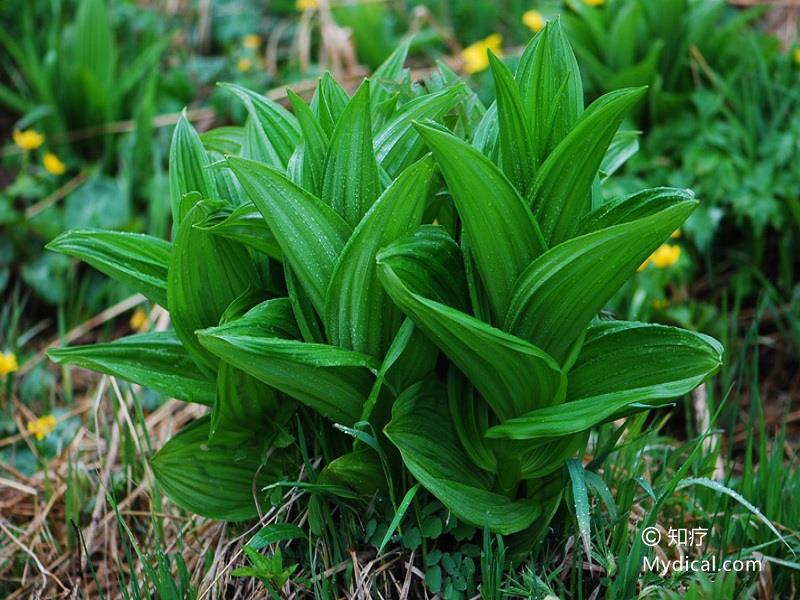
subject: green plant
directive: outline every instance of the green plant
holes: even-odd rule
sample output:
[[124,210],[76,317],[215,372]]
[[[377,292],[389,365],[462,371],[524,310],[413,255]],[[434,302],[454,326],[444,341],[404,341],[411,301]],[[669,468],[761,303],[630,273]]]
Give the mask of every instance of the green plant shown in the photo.
[[[88,230],[68,232],[49,245],[130,284],[170,312],[172,330],[126,338],[104,345],[51,350],[51,358],[129,379],[178,398],[207,404],[212,412],[175,436],[151,461],[161,487],[180,506],[211,517],[235,520],[255,516],[263,488],[289,485],[352,502],[377,493],[395,505],[399,484],[395,446],[412,475],[463,522],[504,534],[522,532],[521,547],[543,532],[561,498],[563,465],[581,451],[593,426],[656,406],[690,391],[720,367],[723,348],[711,338],[680,329],[596,318],[606,302],[657,246],[669,237],[698,204],[687,190],[658,188],[602,204],[598,176],[623,118],[645,90],[623,90],[603,96],[584,111],[578,66],[557,22],[552,22],[526,49],[515,77],[496,57],[490,57],[499,102],[485,113],[464,84],[445,67],[423,85],[411,82],[401,69],[408,46],[401,46],[351,98],[329,75],[322,78],[310,106],[289,92],[293,112],[238,86],[224,86],[244,101],[249,115],[244,127],[227,127],[198,136],[185,119],[175,129],[170,157],[170,187],[175,233],[171,243],[144,236]],[[325,517],[311,507],[311,528],[323,529]],[[310,450],[326,462],[320,473],[310,464]],[[305,464],[307,481],[286,481]],[[402,516],[416,487],[396,511]]]

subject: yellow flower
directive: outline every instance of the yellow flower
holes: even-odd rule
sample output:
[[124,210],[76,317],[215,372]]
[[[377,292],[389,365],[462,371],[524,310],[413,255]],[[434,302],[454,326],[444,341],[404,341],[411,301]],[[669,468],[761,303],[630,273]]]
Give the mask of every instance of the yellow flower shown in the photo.
[[671,235],[670,237],[674,239],[680,238],[682,237],[682,233],[680,229],[676,229]]
[[252,49],[257,49],[261,45],[262,39],[259,35],[253,34],[247,34],[243,39],[243,44],[245,48]]
[[656,299],[652,300],[652,305],[655,309],[659,310],[669,307],[670,303],[669,299],[664,298],[662,299]]
[[66,170],[66,166],[54,153],[46,152],[43,158],[43,165],[48,172],[54,175],[63,175]]
[[44,141],[44,135],[32,129],[29,129],[24,131],[14,130],[13,137],[15,144],[23,150],[34,150],[41,146]]
[[4,377],[10,373],[15,372],[18,368],[18,364],[16,356],[13,352],[9,352],[5,353],[0,353],[0,377]]
[[137,308],[131,317],[129,324],[134,331],[141,332],[147,329],[149,325],[149,319],[147,314],[142,308]]
[[318,8],[318,0],[296,0],[296,9],[299,11],[303,11]]
[[600,6],[600,5],[604,4],[605,0],[584,0],[584,1],[587,5],[594,6]]
[[679,259],[681,252],[681,246],[665,244],[661,244],[638,269],[640,271],[646,268],[651,263],[658,268],[667,268],[676,264]]
[[57,424],[56,418],[51,414],[36,419],[27,423],[27,428],[28,432],[34,434],[37,440],[41,440],[54,430]]
[[245,58],[240,58],[237,65],[239,71],[244,72],[249,71],[252,67],[252,60]]
[[800,47],[793,49],[792,56],[793,61],[796,65],[800,65]]
[[546,21],[543,15],[538,10],[528,10],[523,14],[522,19],[523,24],[529,28],[535,33],[538,32],[544,28]]
[[486,69],[489,65],[488,52],[490,50],[495,54],[499,56],[502,52],[502,36],[496,33],[487,37],[483,40],[478,41],[463,49],[461,55],[464,65],[464,69],[469,75]]

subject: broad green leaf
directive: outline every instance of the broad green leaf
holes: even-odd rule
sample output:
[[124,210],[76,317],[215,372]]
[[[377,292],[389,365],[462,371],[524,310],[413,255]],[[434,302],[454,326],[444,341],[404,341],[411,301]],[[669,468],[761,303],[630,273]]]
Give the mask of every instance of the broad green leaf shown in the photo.
[[209,161],[207,153],[196,131],[189,122],[184,111],[175,128],[171,142],[169,160],[169,178],[170,198],[173,220],[177,226],[184,216],[180,214],[182,198],[187,194],[193,192],[198,192],[201,199],[217,199],[216,188],[212,173],[208,170]]
[[362,354],[323,344],[309,343],[275,337],[237,325],[236,320],[226,324],[201,331],[198,335],[203,345],[220,358],[265,383],[304,403],[334,421],[350,425],[358,419],[374,380],[370,369],[377,369],[379,365],[374,359]]
[[505,321],[504,330],[529,341],[550,354],[560,363],[565,359],[570,346],[603,306],[642,263],[689,215],[699,203],[688,199],[655,214],[574,238],[553,248],[534,261],[519,278]]
[[662,211],[678,203],[694,199],[694,193],[687,189],[660,187],[640,191],[623,198],[610,201],[589,213],[579,222],[578,233],[583,234],[642,218]]
[[493,327],[471,316],[416,294],[392,269],[392,262],[382,258],[378,266],[380,279],[391,298],[421,330],[425,332],[469,379],[484,397],[501,421],[558,401],[562,398],[566,381],[555,361],[545,353],[527,342]]
[[476,466],[465,453],[454,430],[448,409],[444,388],[432,382],[421,382],[405,391],[395,402],[392,419],[385,429],[386,436],[399,448],[405,464],[415,478],[460,519],[478,527],[488,526],[491,530],[504,534],[516,533],[528,527],[541,513],[541,506],[534,500],[514,501],[503,495],[491,491],[491,475]]
[[207,152],[216,152],[222,155],[231,154],[239,154],[243,142],[244,132],[244,128],[240,126],[223,126],[208,130],[200,134],[200,139]]
[[705,335],[669,326],[623,321],[600,321],[590,327],[577,360],[568,375],[568,400],[576,399],[630,389],[652,388],[655,395],[660,385],[685,380],[700,380],[714,373],[722,363],[723,349],[717,341]]
[[317,119],[307,104],[295,93],[291,89],[287,89],[287,95],[297,118],[303,135],[303,169],[308,171],[309,188],[312,193],[318,196],[322,193],[322,184],[326,157],[328,153],[328,138]]
[[489,428],[489,405],[475,393],[474,388],[467,380],[452,364],[447,372],[447,391],[449,410],[456,433],[464,449],[474,464],[489,472],[495,472],[497,468],[497,460],[484,436],[485,431]]
[[425,143],[413,126],[414,121],[437,120],[455,107],[465,94],[466,86],[462,83],[432,94],[423,95],[408,102],[401,107],[375,137],[374,148],[377,161],[391,176],[395,176],[416,160],[424,150]]
[[517,276],[546,248],[541,233],[530,211],[513,186],[498,168],[471,146],[449,133],[427,125],[417,125],[420,133],[431,149],[444,176],[462,221],[478,270],[486,288],[496,318],[501,319],[506,312]]
[[[217,359],[201,346],[194,333],[200,329],[218,324],[220,318],[228,306],[250,286],[258,284],[259,278],[246,248],[240,244],[197,228],[195,225],[204,222],[220,205],[201,201],[187,211],[177,230],[172,252],[167,282],[168,303],[173,327],[192,358],[203,371],[209,374],[215,373]],[[186,197],[184,204],[191,200]]]
[[369,98],[369,81],[365,80],[345,108],[335,127],[330,140],[330,148],[325,166],[321,199],[334,209],[351,227],[355,227],[378,196],[379,190],[378,169],[373,148]]
[[123,379],[147,387],[167,396],[186,401],[212,405],[215,395],[214,382],[203,374],[194,363],[175,334],[170,331],[129,336],[119,339],[114,342],[81,346],[56,348],[48,351],[48,357],[56,363],[74,365]]
[[265,163],[270,166],[281,169],[284,166],[272,144],[268,140],[263,128],[257,117],[251,115],[247,117],[243,131],[243,136],[240,154],[242,158]]
[[599,98],[587,109],[578,122],[541,165],[531,186],[528,198],[545,240],[549,246],[557,245],[573,236],[580,218],[591,210],[591,188],[607,150],[616,132],[629,110],[645,93],[645,88],[617,90]]
[[386,190],[370,209],[356,228],[339,257],[327,290],[325,309],[325,320],[328,337],[332,344],[379,357],[383,356],[399,327],[402,316],[386,295],[377,277],[375,257],[378,250],[418,227],[423,216],[433,169],[433,160],[426,158],[408,167]]
[[351,233],[350,227],[329,207],[315,197],[292,182],[283,174],[269,166],[235,157],[229,157],[227,163],[254,204],[262,214],[282,251],[284,260],[288,263],[319,314],[324,314],[324,298],[337,259]]
[[171,500],[186,510],[208,518],[231,521],[240,521],[259,516],[254,491],[259,495],[262,488],[275,481],[280,472],[274,462],[262,464],[260,447],[227,442],[221,438],[212,442],[208,440],[210,425],[209,417],[204,417],[185,428],[175,436],[153,457],[151,464],[158,483]]
[[515,77],[520,90],[523,108],[530,121],[534,155],[540,161],[544,161],[555,147],[562,141],[575,125],[583,110],[583,89],[576,59],[561,27],[560,20],[550,20],[545,27],[527,46],[520,60]]
[[279,159],[281,166],[285,168],[290,158],[301,138],[301,131],[296,118],[279,104],[259,94],[238,85],[229,83],[221,83],[221,87],[232,92],[243,102],[251,116],[255,118],[263,129],[266,139]]
[[250,201],[232,210],[226,207],[212,214],[204,221],[194,226],[212,234],[233,240],[260,252],[278,261],[282,261],[283,256],[277,241],[268,226],[261,213]]
[[461,251],[458,246],[443,227],[435,225],[423,225],[415,231],[380,250],[376,257],[378,263],[390,263],[392,271],[411,288],[427,298],[460,310],[465,310],[468,305],[466,284],[463,271]]
[[107,275],[130,286],[161,306],[167,308],[167,277],[171,248],[170,243],[148,235],[92,229],[73,229],[60,235],[45,246],[50,250],[77,257]]
[[518,88],[510,69],[492,53],[488,53],[497,96],[497,106],[499,125],[500,156],[504,173],[523,196],[527,191],[538,161],[534,153],[528,117],[525,113]]
[[325,132],[329,137],[333,133],[335,126],[346,106],[349,100],[349,96],[342,86],[335,80],[329,72],[325,72],[321,78],[310,105],[312,110],[317,117]]
[[372,496],[378,491],[386,494],[388,490],[385,474],[379,458],[373,449],[362,448],[338,457],[328,463],[320,474],[319,479],[320,483],[331,483],[341,486],[347,486],[363,496]]

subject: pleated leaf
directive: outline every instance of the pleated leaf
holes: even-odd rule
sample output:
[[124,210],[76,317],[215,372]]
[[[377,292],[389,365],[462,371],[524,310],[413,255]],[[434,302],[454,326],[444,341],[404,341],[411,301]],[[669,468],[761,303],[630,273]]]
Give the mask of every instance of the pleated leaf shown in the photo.
[[403,311],[459,368],[480,392],[501,421],[525,413],[534,408],[548,405],[563,398],[566,381],[555,361],[545,353],[527,342],[493,327],[471,316],[416,294],[392,269],[392,262],[384,259],[379,265],[379,274],[382,284],[393,300]]
[[168,331],[130,336],[108,343],[50,349],[47,356],[56,363],[73,365],[123,379],[151,389],[172,398],[209,405],[213,404],[215,393],[214,382],[199,370],[173,331]]
[[519,87],[524,111],[530,122],[534,155],[543,162],[553,149],[562,141],[575,125],[583,110],[583,93],[581,77],[575,57],[558,19],[548,22],[544,29],[528,44],[520,60],[515,77]]
[[490,51],[489,58],[497,96],[497,106],[499,126],[500,153],[503,171],[519,192],[524,195],[527,190],[538,162],[535,156],[530,129],[529,119],[525,113],[519,90],[510,69]]
[[195,226],[215,235],[230,239],[265,254],[273,259],[281,261],[283,256],[277,241],[268,226],[262,214],[250,201],[232,210],[225,208],[212,214],[204,221]]
[[250,115],[256,119],[263,129],[266,139],[278,158],[281,166],[285,168],[301,137],[301,131],[296,118],[279,104],[257,93],[235,84],[227,83],[221,83],[221,87],[234,93],[246,106]]
[[322,200],[336,211],[351,227],[355,227],[378,196],[379,190],[378,168],[373,150],[372,129],[370,112],[369,89],[369,81],[365,80],[351,99],[337,122],[330,140],[330,148],[325,166],[322,189]]
[[421,224],[433,170],[433,161],[428,157],[410,166],[392,183],[375,203],[356,228],[339,257],[327,291],[325,310],[326,331],[332,344],[381,358],[392,340],[402,320],[401,314],[387,296],[378,280],[375,257],[379,249],[415,229]]
[[261,489],[277,480],[279,472],[274,463],[262,464],[260,446],[249,446],[223,440],[208,441],[210,422],[208,417],[204,417],[185,428],[170,440],[153,458],[151,462],[156,479],[169,498],[184,509],[208,518],[230,521],[242,521],[259,515],[256,497],[261,494]]
[[350,227],[327,205],[291,181],[281,172],[266,165],[235,157],[229,157],[227,163],[254,204],[262,214],[279,245],[285,260],[291,267],[298,280],[319,314],[324,314],[324,298],[335,264],[351,233]]
[[528,199],[548,246],[557,245],[573,236],[581,217],[591,210],[591,188],[609,146],[622,121],[632,107],[644,95],[646,87],[614,91],[601,97],[588,108],[575,126],[545,160],[537,172],[530,189]]
[[689,386],[698,383],[715,372],[722,363],[723,349],[719,342],[708,336],[678,328],[646,323],[619,321],[601,321],[590,327],[575,365],[569,373],[568,399],[572,400],[630,389],[651,389],[654,398],[670,397],[659,394],[660,386],[683,382],[690,392]]
[[415,121],[438,120],[456,106],[463,98],[467,90],[466,86],[462,83],[432,94],[423,95],[409,101],[400,108],[375,137],[374,146],[377,161],[391,176],[395,176],[417,159],[424,150],[425,144],[413,125]]
[[172,245],[168,242],[148,235],[92,229],[74,229],[63,233],[46,245],[47,249],[79,258],[93,267],[116,280],[130,286],[157,304],[167,308],[167,275]]
[[183,217],[180,213],[182,199],[187,193],[198,192],[201,199],[216,199],[217,195],[213,175],[208,169],[209,161],[208,156],[199,136],[193,126],[188,121],[184,111],[176,125],[171,142],[169,158],[169,180],[170,198],[173,220],[177,225]]
[[486,288],[492,308],[497,318],[502,318],[508,307],[517,277],[545,248],[541,233],[528,207],[509,181],[498,168],[471,146],[449,133],[427,125],[417,125],[418,129],[436,158],[463,223],[478,270]]
[[342,86],[335,80],[329,72],[325,72],[320,79],[319,84],[310,104],[312,110],[317,117],[325,132],[328,136],[332,135],[336,124],[345,108],[349,100],[349,96]]
[[405,465],[418,481],[443,503],[457,518],[478,527],[488,526],[491,530],[504,534],[516,533],[528,527],[541,513],[540,504],[533,500],[514,501],[503,495],[491,491],[492,479],[490,474],[474,465],[461,446],[450,418],[444,389],[435,383],[422,382],[406,390],[395,402],[391,420],[384,430],[387,436],[400,451]]
[[307,174],[308,184],[307,189],[317,196],[321,195],[325,163],[328,152],[328,138],[319,122],[307,104],[296,94],[291,90],[287,88],[287,95],[297,118],[303,135],[303,169]]
[[408,36],[399,43],[395,49],[373,73],[371,79],[374,83],[371,92],[371,104],[373,109],[392,95],[392,91],[391,84],[399,81],[402,76],[404,66],[413,36]]
[[369,356],[333,346],[272,337],[250,329],[243,330],[234,322],[199,332],[199,337],[204,346],[223,360],[305,404],[334,421],[350,425],[357,421],[374,380],[371,369],[377,369],[380,365]]
[[581,220],[578,230],[581,234],[588,233],[655,214],[680,202],[694,199],[694,194],[691,190],[677,188],[661,187],[643,190],[617,200],[613,200],[597,208],[589,213]]
[[258,284],[259,279],[248,252],[243,245],[195,227],[197,223],[201,223],[220,206],[201,202],[192,207],[178,227],[171,257],[167,285],[167,294],[171,320],[176,333],[197,365],[207,374],[215,374],[217,359],[201,346],[194,334],[197,330],[218,324],[221,317],[229,304],[250,287]]
[[533,262],[520,277],[506,317],[503,329],[531,342],[554,357],[559,363],[564,360],[570,346],[603,306],[650,254],[685,220],[699,203],[687,200],[643,218],[617,225],[575,238],[556,246]]

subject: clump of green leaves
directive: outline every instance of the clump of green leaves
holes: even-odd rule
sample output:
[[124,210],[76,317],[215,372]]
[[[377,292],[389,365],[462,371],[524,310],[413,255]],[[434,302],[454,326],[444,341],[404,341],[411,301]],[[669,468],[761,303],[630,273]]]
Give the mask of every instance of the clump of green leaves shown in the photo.
[[705,336],[674,328],[597,318],[605,303],[698,204],[687,190],[661,188],[602,203],[599,180],[618,159],[613,141],[625,116],[644,93],[643,88],[610,92],[585,109],[577,63],[556,21],[527,47],[515,76],[500,60],[490,57],[499,100],[487,110],[445,66],[426,83],[412,82],[402,67],[408,45],[401,46],[352,96],[326,74],[309,105],[289,91],[291,111],[245,88],[225,86],[248,107],[247,123],[198,135],[184,119],[176,127],[170,159],[170,189],[175,227],[172,243],[144,236],[88,230],[68,232],[50,245],[134,286],[171,313],[171,330],[129,337],[106,345],[53,350],[50,357],[129,379],[178,398],[208,404],[211,413],[174,437],[152,460],[156,476],[168,495],[186,509],[216,518],[244,519],[255,515],[264,489],[308,462],[309,445],[326,459],[326,467],[301,485],[310,490],[355,499],[377,495],[396,501],[397,450],[410,474],[462,522],[502,533],[542,533],[560,500],[564,464],[583,450],[590,430],[598,424],[662,404],[691,390],[720,366],[721,345]]

